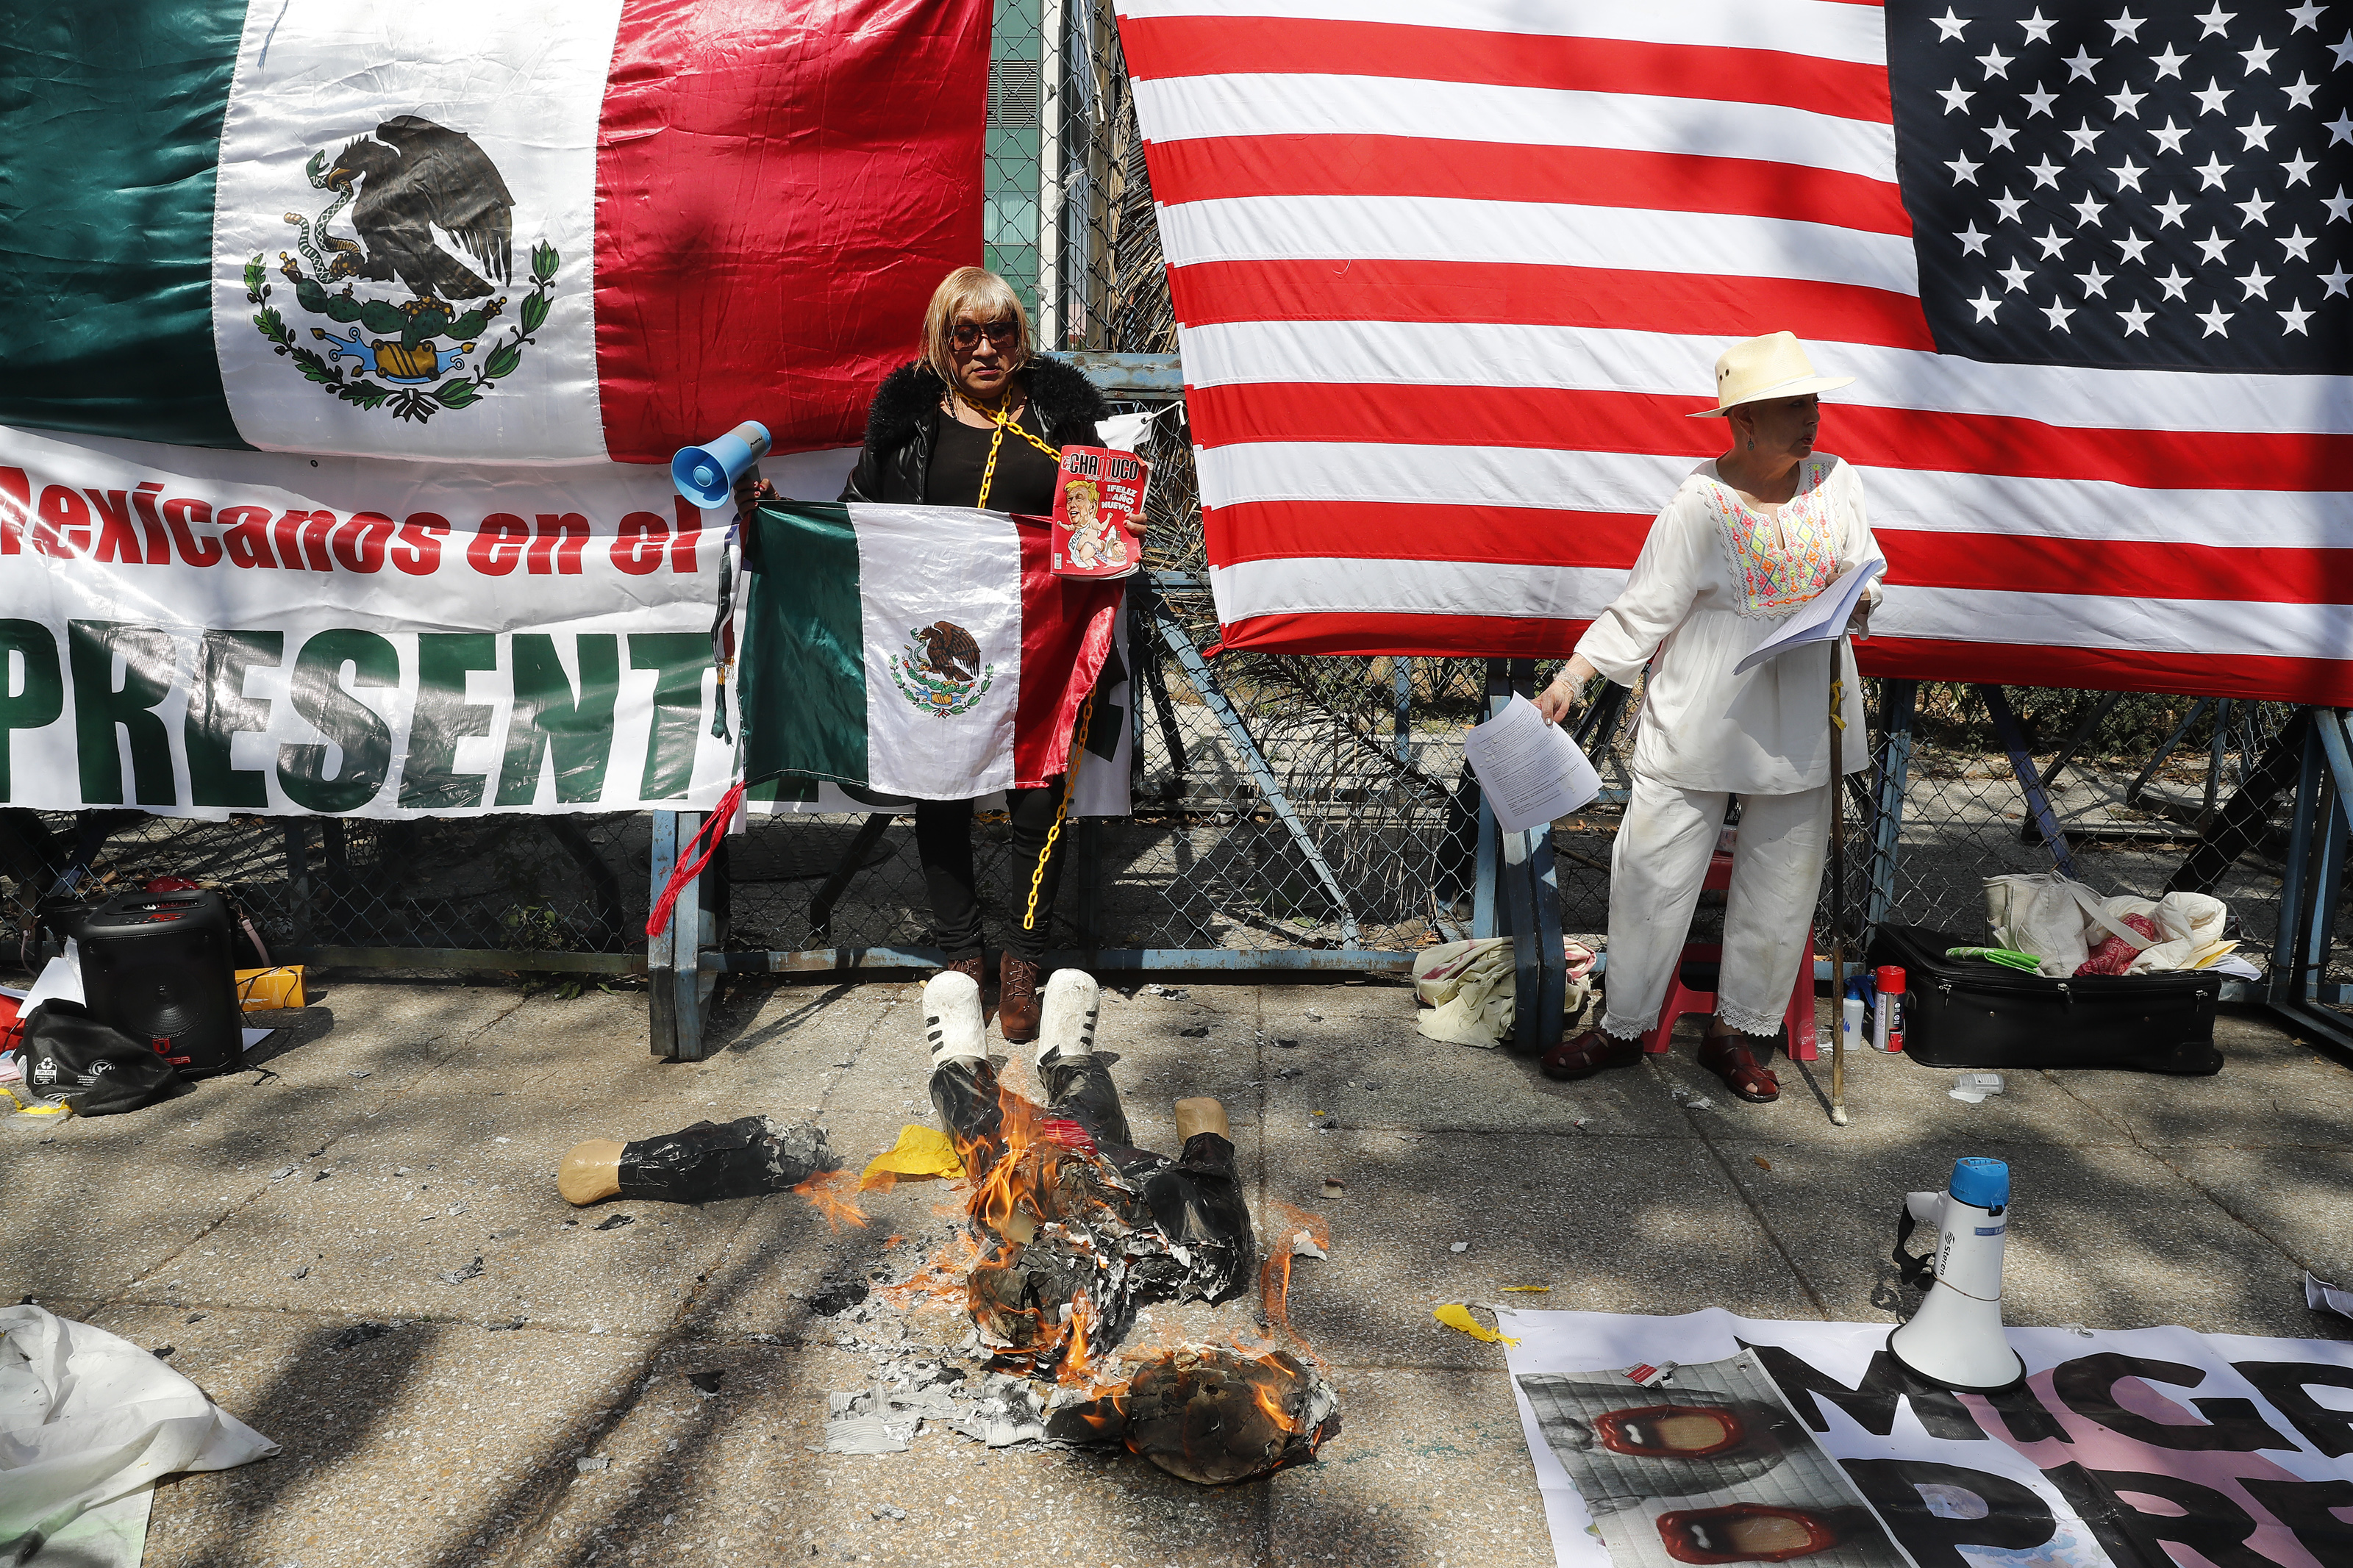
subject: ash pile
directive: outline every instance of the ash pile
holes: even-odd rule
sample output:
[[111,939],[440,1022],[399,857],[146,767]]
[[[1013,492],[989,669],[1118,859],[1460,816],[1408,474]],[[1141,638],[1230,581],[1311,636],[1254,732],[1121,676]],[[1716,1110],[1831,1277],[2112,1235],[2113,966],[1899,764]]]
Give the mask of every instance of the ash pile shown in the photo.
[[[933,1063],[930,1094],[946,1136],[938,1172],[962,1179],[957,1231],[913,1274],[853,1300],[833,1288],[810,1305],[837,1311],[837,1343],[874,1360],[871,1385],[831,1394],[823,1451],[851,1454],[903,1450],[928,1422],[988,1446],[1124,1447],[1187,1480],[1222,1485],[1308,1460],[1338,1428],[1337,1396],[1306,1352],[1280,1349],[1267,1333],[1292,1335],[1281,1301],[1294,1250],[1322,1256],[1320,1226],[1308,1221],[1261,1269],[1250,1211],[1237,1182],[1226,1112],[1213,1099],[1177,1101],[1181,1152],[1174,1158],[1134,1147],[1116,1087],[1093,1049],[1100,991],[1090,976],[1058,971],[1046,987],[1036,1066],[1048,1100],[1042,1108],[1005,1086],[986,1054],[978,986],[966,975],[946,971],[925,986],[924,1013]],[[1233,1304],[1258,1285],[1261,1309],[1239,1308],[1226,1342],[1126,1343],[1156,1304]],[[969,1325],[953,1345],[925,1345],[907,1337],[916,1313],[945,1306]],[[1157,1322],[1145,1339],[1166,1340]]]

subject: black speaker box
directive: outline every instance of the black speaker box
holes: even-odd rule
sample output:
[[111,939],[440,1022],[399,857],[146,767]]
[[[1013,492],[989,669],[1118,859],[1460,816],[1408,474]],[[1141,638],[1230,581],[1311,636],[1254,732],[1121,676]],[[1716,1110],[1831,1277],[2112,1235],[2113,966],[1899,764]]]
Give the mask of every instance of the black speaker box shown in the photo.
[[105,901],[103,898],[87,900],[68,895],[45,898],[37,902],[36,918],[37,929],[61,952],[65,942],[80,939],[85,922]]
[[80,969],[90,1015],[153,1048],[186,1078],[201,1078],[243,1066],[242,1012],[236,994],[229,917],[220,894],[202,889],[163,893],[129,893],[111,898],[86,917],[79,936]]

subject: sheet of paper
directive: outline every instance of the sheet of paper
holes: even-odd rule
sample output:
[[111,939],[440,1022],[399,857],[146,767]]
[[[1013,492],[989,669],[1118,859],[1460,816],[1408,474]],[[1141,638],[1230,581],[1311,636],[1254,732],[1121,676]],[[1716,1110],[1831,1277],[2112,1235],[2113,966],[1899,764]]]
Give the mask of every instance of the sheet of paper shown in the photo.
[[78,941],[69,938],[62,955],[49,961],[22,1000],[22,1013],[26,1016],[46,1001],[56,999],[80,1004],[85,1002],[80,969]]
[[1527,698],[1516,695],[1503,712],[1474,728],[1465,740],[1465,754],[1503,832],[1519,832],[1545,824],[1584,806],[1598,795],[1602,784],[1592,764],[1563,729],[1549,722]]
[[1743,673],[1792,648],[1833,639],[1842,634],[1868,583],[1886,569],[1883,559],[1874,558],[1839,576],[1782,624],[1780,627],[1736,665],[1736,674]]

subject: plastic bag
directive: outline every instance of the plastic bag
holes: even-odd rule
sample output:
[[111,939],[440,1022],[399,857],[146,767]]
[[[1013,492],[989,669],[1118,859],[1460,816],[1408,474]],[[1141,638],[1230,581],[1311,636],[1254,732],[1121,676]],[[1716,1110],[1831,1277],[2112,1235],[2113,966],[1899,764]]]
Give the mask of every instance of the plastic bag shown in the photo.
[[2196,967],[2203,956],[2222,943],[2230,918],[2227,905],[2221,900],[2198,892],[2176,891],[2156,901],[2123,897],[2107,900],[2106,912],[2118,917],[2145,915],[2161,933],[2158,942],[2137,952],[2123,973],[2135,974]]
[[[1989,924],[1998,944],[2037,955],[2044,977],[2064,978],[2079,973],[2108,974],[2161,973],[2191,967],[2219,946],[2230,918],[2223,901],[2198,892],[2174,892],[2157,901],[2126,895],[2105,898],[2084,884],[2051,873],[1998,875],[1985,879]],[[2097,969],[2087,969],[2096,945],[2106,953]]]
[[1194,1298],[1215,1303],[1230,1298],[1253,1280],[1256,1246],[1249,1206],[1235,1177],[1235,1145],[1217,1132],[1202,1131],[1188,1137],[1177,1161],[1150,1173],[1142,1185],[1157,1227],[1169,1241],[1186,1248],[1194,1258],[1179,1299]]
[[820,1171],[835,1169],[839,1163],[822,1129],[811,1123],[781,1124],[756,1114],[723,1124],[702,1121],[673,1133],[625,1144],[618,1165],[619,1197],[629,1200],[695,1204],[789,1191]]
[[278,1453],[278,1446],[211,1402],[195,1384],[144,1349],[88,1324],[57,1317],[36,1304],[0,1307],[0,1452],[6,1457],[0,1484],[0,1563],[65,1566],[139,1560],[153,1485],[169,1474],[227,1469]]
[[65,1104],[81,1117],[118,1114],[192,1092],[194,1087],[153,1048],[95,1019],[83,1005],[60,999],[43,1002],[26,1021],[20,1055],[26,1090],[47,1105]]

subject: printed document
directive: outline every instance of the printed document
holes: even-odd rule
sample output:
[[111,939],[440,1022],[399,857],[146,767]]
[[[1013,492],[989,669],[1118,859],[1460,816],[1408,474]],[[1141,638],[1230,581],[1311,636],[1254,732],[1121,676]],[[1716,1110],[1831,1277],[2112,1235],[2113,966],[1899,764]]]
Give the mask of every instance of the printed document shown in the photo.
[[1474,728],[1465,739],[1465,754],[1503,832],[1518,832],[1543,826],[1591,802],[1600,793],[1601,782],[1594,767],[1564,729],[1546,721],[1532,701],[1516,694],[1504,711]]
[[1833,640],[1842,634],[1870,579],[1884,572],[1884,559],[1874,558],[1841,575],[1792,615],[1781,626],[1736,664],[1735,673],[1741,674],[1795,647]]

